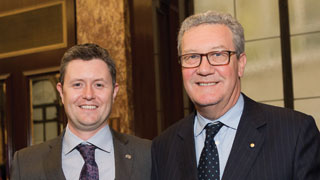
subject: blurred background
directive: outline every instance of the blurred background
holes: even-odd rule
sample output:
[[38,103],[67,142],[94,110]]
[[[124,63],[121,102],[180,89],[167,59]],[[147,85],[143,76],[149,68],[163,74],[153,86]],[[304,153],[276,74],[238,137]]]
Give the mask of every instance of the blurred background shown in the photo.
[[312,115],[315,119],[318,127],[320,127],[320,45],[320,0],[314,0],[151,0],[0,0],[0,165],[2,178],[6,180],[13,153],[19,149],[51,139],[61,134],[66,124],[66,118],[60,98],[55,87],[58,81],[60,60],[65,50],[76,44],[91,42],[108,49],[117,66],[117,80],[120,85],[120,90],[108,123],[116,130],[146,138],[152,139],[169,126],[194,110],[192,104],[184,91],[181,76],[181,69],[178,63],[176,37],[181,22],[189,15],[210,10],[228,12],[239,20],[245,29],[247,64],[244,77],[242,79],[242,92],[257,101],[273,105],[294,109]]

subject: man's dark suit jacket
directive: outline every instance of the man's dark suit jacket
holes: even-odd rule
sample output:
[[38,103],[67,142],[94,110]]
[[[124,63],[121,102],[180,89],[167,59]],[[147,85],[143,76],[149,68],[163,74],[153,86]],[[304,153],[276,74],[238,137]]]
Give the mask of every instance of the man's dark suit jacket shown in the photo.
[[[59,137],[41,144],[32,146],[16,152],[14,158],[11,171],[11,180],[64,180],[65,178],[62,168],[62,162],[61,158],[62,152],[62,136]],[[113,137],[115,161],[115,180],[150,180],[151,172],[151,142],[147,140],[142,139],[129,135],[122,134],[111,130]]]
[[[312,117],[292,110],[261,104],[250,99],[244,95],[244,108],[229,157],[221,180],[320,180],[320,135],[318,130]],[[153,140],[152,149],[152,180],[197,180],[197,167],[195,151],[194,132],[194,120],[195,114],[193,113],[169,128],[158,137]],[[249,146],[254,142],[254,147]]]

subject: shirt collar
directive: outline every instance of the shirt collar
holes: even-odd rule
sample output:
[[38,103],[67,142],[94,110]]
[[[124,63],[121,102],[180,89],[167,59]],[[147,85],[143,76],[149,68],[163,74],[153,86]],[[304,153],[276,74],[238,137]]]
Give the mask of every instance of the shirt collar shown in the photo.
[[201,134],[204,129],[205,126],[209,123],[214,123],[219,121],[220,122],[224,124],[224,126],[226,126],[235,130],[237,130],[238,125],[240,121],[241,116],[243,111],[244,103],[243,95],[241,93],[235,105],[221,117],[213,121],[205,118],[198,113],[197,114],[195,117],[195,127],[194,131],[195,137],[196,137]]
[[96,134],[86,141],[84,141],[71,132],[68,125],[67,125],[65,133],[63,139],[63,144],[62,151],[64,155],[66,155],[72,151],[78,144],[83,143],[92,144],[99,148],[100,149],[107,152],[111,152],[111,151],[113,147],[113,143],[112,136],[109,126],[107,125],[97,132]]

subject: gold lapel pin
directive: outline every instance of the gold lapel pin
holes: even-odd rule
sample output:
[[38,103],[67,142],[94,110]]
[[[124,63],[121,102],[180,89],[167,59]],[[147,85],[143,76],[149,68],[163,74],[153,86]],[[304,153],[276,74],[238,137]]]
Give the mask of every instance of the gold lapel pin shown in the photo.
[[253,148],[255,147],[255,144],[254,143],[250,143],[250,147]]
[[130,160],[132,157],[130,154],[126,154],[125,157],[125,158]]

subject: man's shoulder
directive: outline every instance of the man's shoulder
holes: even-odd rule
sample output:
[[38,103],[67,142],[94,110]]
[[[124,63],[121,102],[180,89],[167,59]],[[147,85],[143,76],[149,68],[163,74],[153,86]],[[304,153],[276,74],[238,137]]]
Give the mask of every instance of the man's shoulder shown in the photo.
[[128,139],[128,142],[133,144],[140,145],[149,146],[151,144],[151,140],[143,138],[140,138],[140,137],[128,134],[123,134],[125,133],[121,134]]
[[17,151],[16,153],[20,155],[19,156],[21,159],[22,157],[32,159],[32,158],[41,157],[45,155],[49,151],[52,146],[56,146],[60,144],[61,146],[61,137],[57,137],[55,138],[42,143],[30,146]]
[[[287,124],[285,125],[294,126],[300,126],[304,124],[315,123],[314,118],[311,116],[302,112],[288,108],[271,105],[258,102],[255,101],[247,97],[245,97],[244,115],[248,113],[253,114],[259,114],[259,116],[266,120],[267,123],[271,123],[273,122],[282,125]],[[280,120],[283,123],[279,123]],[[284,122],[288,121],[288,123]]]
[[113,132],[114,140],[119,141],[125,144],[130,146],[142,148],[147,148],[148,150],[151,146],[151,140],[142,138],[132,135],[118,132],[114,131]]
[[276,115],[281,117],[282,116],[286,117],[293,120],[296,119],[294,120],[305,119],[309,119],[313,117],[309,115],[299,111],[293,109],[282,107],[266,104],[262,103],[258,103],[261,108],[263,109],[265,114],[273,115],[274,116]]
[[193,128],[195,113],[192,113],[190,114],[182,119],[181,119],[170,126],[165,130],[158,136],[154,138],[153,143],[155,143],[161,141],[167,142],[173,140],[175,136],[177,136],[179,132],[183,133],[192,132]]

